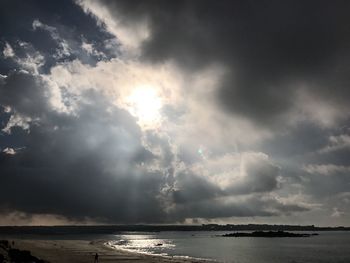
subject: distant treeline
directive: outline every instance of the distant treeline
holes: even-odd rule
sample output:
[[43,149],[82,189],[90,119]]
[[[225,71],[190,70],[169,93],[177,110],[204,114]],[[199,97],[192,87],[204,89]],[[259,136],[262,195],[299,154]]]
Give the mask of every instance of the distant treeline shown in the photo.
[[303,226],[301,225],[280,225],[258,224],[233,225],[233,224],[220,225],[216,224],[204,224],[202,225],[93,225],[71,226],[0,226],[0,234],[12,234],[19,235],[23,234],[44,235],[62,235],[73,234],[71,235],[80,234],[78,235],[87,234],[115,234],[126,231],[139,232],[150,232],[173,231],[350,231],[350,227],[345,227],[341,226],[337,227],[319,227],[312,225]]

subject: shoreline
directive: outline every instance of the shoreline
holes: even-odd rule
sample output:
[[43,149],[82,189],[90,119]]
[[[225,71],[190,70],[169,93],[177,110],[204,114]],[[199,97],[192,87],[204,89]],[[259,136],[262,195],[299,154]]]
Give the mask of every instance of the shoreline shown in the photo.
[[172,261],[173,262],[178,262],[178,260],[185,262],[208,263],[212,263],[213,262],[217,263],[218,261],[211,259],[201,258],[188,256],[174,255],[175,256],[165,254],[161,254],[142,252],[137,252],[130,249],[121,248],[116,245],[107,244],[111,241],[106,241],[104,244],[105,246],[114,250],[120,251],[124,252],[138,255],[142,255],[154,257],[158,257],[168,259]]
[[79,263],[94,262],[94,257],[95,253],[98,253],[100,263],[105,262],[110,262],[110,263],[123,261],[124,262],[133,262],[148,263],[152,262],[163,263],[188,263],[192,262],[196,263],[211,262],[217,262],[212,260],[193,258],[189,257],[160,255],[140,253],[113,247],[107,245],[108,240],[64,240],[56,239],[50,240],[44,239],[40,240],[28,239],[9,239],[10,244],[13,240],[15,242],[13,248],[30,251],[32,255],[42,260],[44,260],[50,263],[59,263],[66,262]]

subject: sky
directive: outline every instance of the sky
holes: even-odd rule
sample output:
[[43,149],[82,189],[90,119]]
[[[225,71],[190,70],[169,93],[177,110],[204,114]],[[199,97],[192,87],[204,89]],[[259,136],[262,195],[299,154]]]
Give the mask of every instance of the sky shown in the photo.
[[187,224],[220,223],[314,224],[321,226],[349,226],[350,218],[350,46],[350,1],[285,1],[143,0],[70,0],[55,1],[33,0],[0,0],[0,225],[121,224]]

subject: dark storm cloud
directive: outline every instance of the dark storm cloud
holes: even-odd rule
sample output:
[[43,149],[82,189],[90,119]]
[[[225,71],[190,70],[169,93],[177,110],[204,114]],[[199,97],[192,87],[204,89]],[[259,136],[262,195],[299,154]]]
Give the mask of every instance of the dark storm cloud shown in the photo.
[[[12,155],[4,151],[0,154],[1,179],[3,190],[0,195],[0,207],[2,211],[20,211],[29,214],[58,214],[74,219],[89,217],[112,222],[167,222],[182,221],[187,217],[205,217],[209,218],[237,216],[268,216],[296,210],[280,203],[275,204],[268,200],[257,202],[254,198],[248,202],[240,201],[229,204],[216,198],[231,196],[233,192],[243,194],[254,192],[271,191],[275,188],[276,171],[266,163],[257,161],[247,164],[248,180],[242,182],[230,193],[223,191],[204,177],[193,174],[177,175],[175,179],[171,173],[173,157],[167,140],[156,134],[148,133],[148,144],[153,147],[157,146],[161,147],[161,156],[156,156],[141,145],[141,132],[134,119],[126,111],[113,107],[112,112],[110,103],[104,97],[93,91],[88,91],[81,95],[85,99],[81,102],[75,115],[59,113],[51,109],[44,94],[47,84],[38,76],[33,76],[23,72],[15,72],[7,77],[0,89],[4,99],[0,102],[11,106],[13,110],[20,114],[24,114],[32,119],[40,118],[30,124],[30,132],[18,135],[23,142],[21,150]],[[176,206],[174,211],[166,212],[162,192],[163,187],[175,185],[177,190],[171,191],[171,200]],[[150,164],[158,158],[166,172],[157,170],[147,171],[142,165]],[[28,96],[14,96],[11,90],[16,90],[16,94],[28,94]],[[23,85],[23,80],[30,85]],[[15,132],[15,127],[10,131]],[[243,187],[239,191],[237,187]]]
[[[67,115],[63,113],[59,114],[46,108],[40,115],[40,121],[31,125],[29,133],[25,134],[25,140],[24,149],[11,156],[2,151],[0,159],[2,192],[0,208],[4,209],[41,214],[49,213],[62,215],[76,218],[93,217],[116,222],[148,222],[161,221],[164,216],[157,196],[162,185],[162,175],[158,172],[153,173],[137,167],[142,163],[150,162],[155,157],[142,146],[140,140],[141,136],[139,128],[132,117],[126,111],[115,108],[111,111],[106,111],[110,103],[94,92],[83,95],[88,102],[81,104],[76,116]],[[21,97],[13,96],[10,105],[19,111],[23,111],[33,118],[39,113],[22,107]],[[37,103],[40,105],[40,96],[27,98],[28,105]],[[19,85],[16,89],[28,89],[34,93],[36,86]],[[22,76],[15,75],[11,77],[21,79]],[[2,85],[1,90],[8,88]],[[39,88],[44,88],[42,82]]]
[[[258,191],[260,185],[265,192],[278,189],[279,183],[273,175],[279,172],[282,179],[281,186],[287,194],[286,188],[296,185],[316,203],[322,203],[326,208],[329,197],[348,191],[349,183],[348,177],[349,171],[340,167],[349,167],[349,147],[341,146],[347,133],[337,139],[340,133],[338,129],[342,126],[348,127],[350,110],[348,102],[350,95],[349,91],[350,25],[350,3],[346,1],[173,1],[117,1],[101,0],[100,3],[108,8],[118,21],[125,23],[148,23],[150,27],[150,37],[141,44],[142,58],[153,63],[161,63],[167,61],[175,61],[185,70],[192,72],[199,71],[208,66],[220,64],[227,70],[220,85],[217,95],[217,102],[229,113],[242,116],[256,124],[275,132],[274,136],[260,142],[256,145],[240,145],[240,151],[261,151],[268,154],[282,168],[275,170],[267,170],[266,176],[247,177],[245,182],[235,182],[231,191],[237,194]],[[197,191],[178,188],[173,197],[178,203],[190,202],[192,192],[199,200],[198,209],[184,205],[181,211],[196,211],[201,215],[209,217],[220,212],[205,210],[211,207],[229,213],[230,209],[219,209],[220,205],[211,202],[220,195],[220,190],[208,182],[204,184],[201,179]],[[330,176],[307,173],[301,169],[302,165],[337,165],[338,172]],[[180,149],[180,156],[191,163],[190,156],[198,156]],[[287,126],[294,118],[298,119],[293,127]],[[250,214],[246,210],[240,214]]]
[[[127,112],[112,106],[108,100],[98,93],[91,91],[85,91],[75,114],[60,113],[52,109],[49,103],[48,83],[43,80],[41,76],[33,75],[23,71],[14,71],[1,81],[0,88],[0,105],[12,107],[8,115],[17,114],[28,118],[29,132],[19,132],[23,129],[15,126],[11,128],[11,134],[2,133],[1,138],[0,169],[2,190],[0,196],[0,211],[19,211],[31,214],[56,214],[76,219],[88,217],[115,222],[161,222],[165,217],[159,197],[161,189],[164,183],[162,175],[159,171],[149,172],[140,165],[152,162],[155,156],[141,145],[141,131],[134,118]],[[6,147],[14,147],[15,155],[8,154]]]
[[276,156],[276,158],[283,158],[303,156],[305,154],[315,152],[323,147],[328,143],[328,139],[334,130],[325,128],[321,130],[315,123],[301,123],[296,126],[289,129],[288,132],[277,134],[271,138],[265,140],[255,147],[268,154],[272,156]]
[[246,161],[244,165],[245,167],[245,176],[241,179],[235,181],[233,185],[229,187],[228,191],[231,193],[238,194],[254,193],[255,192],[270,192],[278,188],[278,181],[277,179],[280,174],[280,169],[279,167],[264,159],[258,158],[251,158],[251,160]]
[[[284,134],[273,136],[259,145],[238,147],[249,157],[242,165],[242,174],[224,173],[230,179],[226,185],[215,182],[216,170],[202,174],[195,169],[197,165],[206,170],[205,163],[229,154],[225,147],[206,159],[197,153],[198,147],[175,144],[163,129],[144,131],[130,114],[117,106],[96,87],[72,87],[80,90],[77,95],[66,87],[52,88],[48,78],[62,78],[48,74],[53,65],[60,64],[61,69],[72,66],[68,61],[76,60],[79,65],[61,73],[74,74],[85,65],[97,78],[105,76],[93,71],[99,58],[81,47],[84,42],[93,45],[95,51],[104,53],[106,63],[118,53],[109,52],[105,42],[112,41],[117,49],[120,43],[77,5],[70,1],[52,2],[32,0],[28,1],[1,1],[1,50],[9,43],[14,51],[15,57],[0,56],[0,128],[5,129],[12,117],[17,119],[11,128],[3,130],[0,135],[0,173],[2,190],[0,194],[0,213],[17,211],[32,214],[54,214],[79,220],[88,217],[107,222],[121,223],[160,222],[182,222],[187,218],[200,218],[278,216],[311,210],[301,202],[294,203],[274,197],[284,184],[280,180],[288,168],[297,182],[303,185],[305,192],[317,197],[345,192],[349,184],[346,172],[328,176],[304,172],[300,166],[311,164],[317,165],[328,161],[335,165],[347,166],[348,147],[336,147],[347,138],[344,132],[335,133],[331,128],[320,130],[318,126],[304,123]],[[274,1],[113,1],[103,0],[98,3],[105,6],[124,24],[148,21],[151,32],[150,37],[142,44],[140,62],[160,63],[171,59],[190,73],[215,64],[223,65],[227,71],[218,93],[218,100],[229,113],[242,115],[261,125],[278,124],[295,105],[295,84],[301,81],[313,84],[304,89],[337,106],[344,105],[349,93],[345,88],[348,84],[348,3],[338,1],[334,4],[324,2]],[[171,122],[180,125],[186,110],[168,105],[160,110]],[[44,64],[39,71],[25,69],[22,62],[35,52],[42,55]],[[62,104],[74,112],[66,112],[53,106],[54,90],[62,95]],[[70,53],[61,57],[57,55],[62,50],[62,42],[68,45]],[[275,164],[277,158],[282,167]]]
[[[158,149],[153,153],[140,143],[143,137],[135,118],[125,111],[111,105],[107,98],[95,91],[89,90],[82,93],[75,114],[54,111],[48,101],[48,83],[40,76],[20,71],[9,74],[2,82],[0,88],[0,104],[12,107],[10,114],[15,113],[29,118],[29,132],[19,133],[20,127],[11,127],[11,134],[2,134],[5,140],[15,136],[17,143],[22,142],[20,149],[14,148],[15,154],[8,154],[4,147],[13,147],[10,141],[1,149],[0,160],[1,182],[4,190],[0,194],[0,209],[5,212],[20,211],[29,214],[55,214],[74,219],[93,218],[108,222],[167,222],[182,221],[188,217],[205,217],[209,218],[237,216],[270,216],[297,209],[269,199],[258,201],[254,196],[246,200],[227,203],[225,198],[230,196],[263,192],[270,192],[276,189],[279,169],[267,161],[253,158],[245,164],[246,179],[235,182],[235,186],[223,190],[203,176],[187,173],[174,175],[174,153],[167,137],[154,132],[147,132],[144,137],[147,147],[153,150]],[[160,162],[161,169],[147,169],[148,165]],[[170,207],[175,206],[174,210],[169,211],[166,205],[170,203]],[[167,194],[164,188],[170,189]]]
[[263,216],[270,216],[277,215],[273,212],[266,210],[266,202],[265,207],[255,203],[256,200],[252,200],[242,201],[238,203],[232,202],[224,202],[217,200],[210,199],[204,201],[190,204],[182,205],[177,206],[174,212],[174,217],[187,218],[206,218],[210,219],[215,218],[233,217],[231,216],[240,217]]
[[212,199],[218,196],[222,196],[223,192],[218,186],[210,182],[204,177],[188,173],[182,173],[177,176],[177,182],[176,187],[177,189],[173,191],[172,196],[173,194],[173,199],[175,203],[189,203],[193,202],[195,203],[199,201],[205,200]]
[[303,185],[305,193],[309,194],[313,197],[320,202],[321,200],[325,203],[327,203],[327,200],[338,195],[349,192],[350,182],[349,174],[350,172],[350,166],[341,166],[330,164],[311,164],[303,168],[309,170],[307,171],[301,172],[303,180]]
[[[176,179],[175,189],[172,193],[174,202],[179,204],[190,203],[200,201],[211,200],[219,197],[232,196],[237,196],[258,193],[268,193],[274,191],[279,187],[278,178],[280,174],[280,168],[270,162],[270,161],[258,154],[246,154],[242,159],[242,170],[240,171],[241,175],[237,178],[232,170],[231,172],[230,181],[221,187],[214,182],[210,181],[208,177],[189,172],[184,172],[177,174]],[[214,175],[218,172],[216,171],[209,171]]]
[[13,107],[17,112],[25,114],[31,116],[37,117],[46,112],[48,108],[48,96],[45,96],[45,88],[43,87],[44,83],[38,78],[25,72],[13,72],[3,81],[3,85],[1,85],[0,94],[0,104],[3,105]]
[[[50,2],[42,0],[30,0],[26,1],[14,0],[5,0],[0,2],[0,26],[1,30],[0,43],[1,51],[7,41],[15,50],[15,52],[23,52],[19,47],[19,42],[28,43],[38,51],[45,57],[45,64],[42,70],[47,71],[58,62],[72,60],[78,58],[84,63],[95,64],[101,57],[86,53],[81,47],[82,41],[88,42],[93,44],[95,49],[106,54],[109,57],[116,55],[105,47],[105,42],[115,38],[105,31],[99,29],[94,19],[86,15],[73,1],[67,0]],[[9,60],[5,61],[0,61],[0,73],[5,74],[17,67]],[[70,48],[71,52],[64,55],[57,59],[57,54],[64,40]],[[57,38],[52,38],[49,31],[44,28],[32,26],[34,21],[38,21],[44,25],[51,28],[55,31]]]
[[209,65],[217,63],[225,65],[228,70],[218,95],[219,101],[229,111],[243,115],[262,125],[268,125],[284,118],[284,114],[294,106],[295,90],[300,82],[309,84],[311,91],[335,104],[340,103],[344,106],[349,96],[349,73],[348,68],[350,39],[349,34],[350,20],[348,14],[350,10],[350,4],[344,1],[204,1],[116,1],[103,0],[98,2],[106,6],[117,19],[123,23],[147,22],[150,26],[151,35],[142,45],[143,57],[156,63],[172,59],[190,70],[197,70]]
[[257,195],[255,196],[249,196],[243,199],[233,199],[223,200],[218,198],[216,199],[207,199],[197,202],[182,204],[177,204],[172,212],[174,213],[173,217],[186,218],[206,218],[233,217],[231,216],[240,217],[255,217],[253,216],[267,217],[306,211],[311,210],[305,206],[294,204],[285,204],[271,197],[265,197]]

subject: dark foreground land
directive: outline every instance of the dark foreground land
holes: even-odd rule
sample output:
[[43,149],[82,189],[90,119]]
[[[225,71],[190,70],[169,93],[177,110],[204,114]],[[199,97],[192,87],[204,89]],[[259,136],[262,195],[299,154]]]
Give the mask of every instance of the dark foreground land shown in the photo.
[[222,235],[224,237],[263,237],[267,238],[282,237],[307,237],[319,235],[316,233],[310,233],[312,234],[306,233],[294,233],[282,231],[266,231],[268,232],[260,231],[255,231],[250,233],[242,232],[230,233]]
[[13,247],[14,243],[10,244],[11,243],[7,240],[0,240],[0,263],[11,262],[17,262],[24,263],[28,262],[33,263],[47,263],[47,261],[42,260],[32,255],[30,251],[26,250],[22,250],[14,248]]
[[[3,263],[82,263],[93,263],[96,252],[99,256],[99,263],[115,263],[119,262],[128,263],[210,263],[211,261],[188,258],[164,257],[160,256],[140,254],[112,248],[108,246],[104,240],[97,240],[93,241],[85,240],[63,240],[57,239],[44,240],[14,239],[9,242],[10,246],[5,249],[0,249],[0,262]],[[17,257],[10,255],[12,250],[16,250]],[[11,245],[13,241],[15,245]]]

